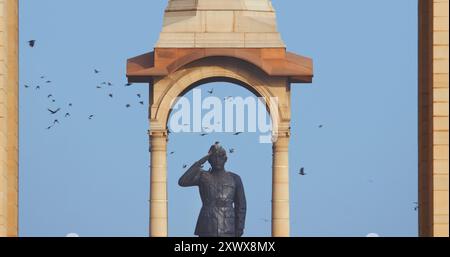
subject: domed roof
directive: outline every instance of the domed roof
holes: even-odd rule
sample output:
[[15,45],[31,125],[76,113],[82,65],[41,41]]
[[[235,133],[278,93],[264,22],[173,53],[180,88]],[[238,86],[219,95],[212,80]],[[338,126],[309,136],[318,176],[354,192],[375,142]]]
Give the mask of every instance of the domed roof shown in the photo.
[[168,6],[167,11],[184,10],[230,10],[242,10],[265,11],[273,11],[273,9],[270,1],[266,0],[196,0],[170,0]]
[[269,48],[284,48],[285,46],[277,29],[276,16],[270,0],[169,0],[168,5],[164,17],[164,23],[160,37],[156,47],[160,48]]

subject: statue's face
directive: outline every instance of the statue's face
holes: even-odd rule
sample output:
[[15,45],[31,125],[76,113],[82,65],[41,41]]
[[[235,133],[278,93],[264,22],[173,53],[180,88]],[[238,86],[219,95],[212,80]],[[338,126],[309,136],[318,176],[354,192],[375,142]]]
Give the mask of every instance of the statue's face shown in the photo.
[[213,154],[209,157],[208,161],[213,169],[223,169],[227,158],[228,157],[217,154]]

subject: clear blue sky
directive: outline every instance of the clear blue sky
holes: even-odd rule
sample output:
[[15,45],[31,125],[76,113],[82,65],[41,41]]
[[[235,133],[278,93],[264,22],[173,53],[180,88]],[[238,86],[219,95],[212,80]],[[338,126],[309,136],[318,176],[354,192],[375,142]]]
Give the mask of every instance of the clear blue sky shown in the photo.
[[[152,50],[160,31],[166,1],[134,0],[130,1],[88,0],[66,1],[42,0],[21,0],[20,8],[20,236],[63,236],[71,232],[86,236],[148,236],[149,154],[147,108],[138,103],[137,93],[148,95],[148,85],[142,84],[124,88],[126,59]],[[315,62],[315,78],[313,84],[296,84],[292,86],[292,133],[290,153],[291,236],[364,236],[371,232],[386,236],[418,236],[417,216],[413,204],[417,198],[417,1],[407,0],[318,0],[280,1],[272,1],[277,11],[279,29],[290,51],[313,58]],[[271,145],[258,144],[258,133],[247,133],[238,137],[227,134],[216,134],[201,138],[198,134],[175,134],[170,137],[169,150],[177,152],[169,157],[169,235],[174,236],[192,236],[200,205],[197,188],[180,188],[177,184],[184,163],[190,164],[200,158],[214,141],[219,140],[224,146],[237,148],[237,152],[229,157],[228,169],[241,175],[246,190],[248,205],[246,236],[270,236],[270,224],[263,219],[270,219],[271,202]],[[217,96],[249,96],[250,92],[233,84],[217,83],[200,86],[202,90],[214,88]],[[54,117],[48,114],[47,107],[63,109]],[[115,86],[96,89],[102,81],[111,81]],[[62,122],[50,130],[46,129],[56,117]],[[28,48],[26,41],[37,39],[35,49]],[[306,167],[307,176],[299,177],[296,170]],[[50,93],[55,97],[55,103],[46,97]],[[99,69],[102,73],[95,75],[93,69]],[[63,118],[68,110],[71,118]],[[110,92],[114,94],[113,100],[107,96]],[[90,114],[96,115],[92,120],[87,119]]]

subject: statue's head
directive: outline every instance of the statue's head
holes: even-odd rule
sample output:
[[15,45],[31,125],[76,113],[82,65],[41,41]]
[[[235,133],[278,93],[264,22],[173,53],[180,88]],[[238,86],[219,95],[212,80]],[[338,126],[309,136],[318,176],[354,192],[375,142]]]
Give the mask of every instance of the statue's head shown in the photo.
[[224,166],[227,160],[227,153],[225,149],[217,143],[213,145],[212,145],[209,151],[209,156],[208,161],[213,169],[220,170],[224,169]]

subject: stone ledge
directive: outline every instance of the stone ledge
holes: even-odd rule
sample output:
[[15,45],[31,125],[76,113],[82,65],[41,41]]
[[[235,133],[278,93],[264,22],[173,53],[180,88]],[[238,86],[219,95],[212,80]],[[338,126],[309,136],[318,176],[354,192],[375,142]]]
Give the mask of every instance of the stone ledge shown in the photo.
[[184,66],[198,60],[210,57],[218,57],[235,58],[240,61],[251,63],[263,71],[270,76],[279,77],[288,77],[291,83],[311,83],[313,76],[313,63],[312,59],[288,52],[283,48],[183,48],[179,49],[175,48],[156,48],[154,52],[148,53],[129,59],[127,63],[127,76],[130,82],[151,82],[154,77],[166,76],[180,69]]

